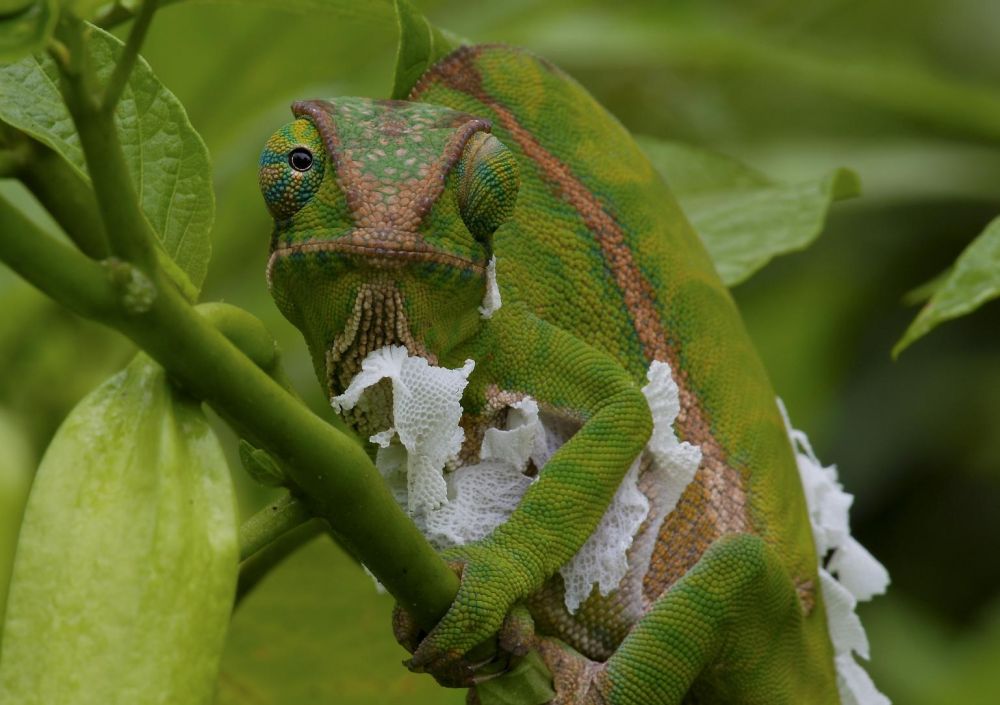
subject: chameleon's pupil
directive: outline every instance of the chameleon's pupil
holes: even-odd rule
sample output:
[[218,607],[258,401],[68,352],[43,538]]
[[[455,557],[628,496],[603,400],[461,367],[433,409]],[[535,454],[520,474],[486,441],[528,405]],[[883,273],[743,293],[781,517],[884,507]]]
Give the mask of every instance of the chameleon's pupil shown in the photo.
[[289,155],[289,163],[292,168],[298,171],[306,171],[310,169],[313,163],[313,155],[308,149],[300,147],[291,151]]

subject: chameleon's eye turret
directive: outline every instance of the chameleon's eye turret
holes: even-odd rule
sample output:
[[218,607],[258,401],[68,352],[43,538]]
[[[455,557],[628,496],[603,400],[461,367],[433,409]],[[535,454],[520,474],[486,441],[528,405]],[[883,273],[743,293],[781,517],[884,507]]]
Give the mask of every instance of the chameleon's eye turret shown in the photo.
[[470,138],[456,167],[459,178],[457,197],[460,214],[466,226],[474,237],[481,241],[487,241],[495,230],[510,218],[513,212],[519,187],[519,168],[513,153],[494,136],[484,132],[478,132]]
[[310,120],[300,119],[281,128],[271,136],[262,152],[258,178],[261,191],[269,211],[276,220],[288,219],[304,206],[314,195],[322,182],[324,171],[324,160],[317,156],[323,148],[320,135]]

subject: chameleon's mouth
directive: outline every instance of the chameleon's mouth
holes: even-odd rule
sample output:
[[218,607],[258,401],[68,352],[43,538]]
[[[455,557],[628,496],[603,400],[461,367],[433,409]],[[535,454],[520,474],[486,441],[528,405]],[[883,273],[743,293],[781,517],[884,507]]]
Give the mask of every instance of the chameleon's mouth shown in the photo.
[[269,282],[274,264],[279,259],[296,254],[316,254],[325,253],[358,257],[364,265],[378,269],[397,269],[409,263],[433,263],[470,271],[483,276],[486,271],[486,263],[441,250],[420,240],[415,234],[394,232],[389,233],[381,232],[375,233],[368,229],[359,228],[349,234],[332,240],[310,241],[274,247],[267,265],[267,273]]

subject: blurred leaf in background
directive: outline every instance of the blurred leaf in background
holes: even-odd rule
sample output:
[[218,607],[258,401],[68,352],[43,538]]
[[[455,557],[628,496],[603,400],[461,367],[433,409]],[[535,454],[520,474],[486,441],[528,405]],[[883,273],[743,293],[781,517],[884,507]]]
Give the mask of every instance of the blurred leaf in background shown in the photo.
[[[416,4],[436,25],[477,41],[501,41],[530,47],[573,74],[634,132],[730,162],[745,208],[714,222],[690,191],[686,205],[695,224],[779,221],[775,231],[792,232],[777,195],[807,183],[816,197],[813,213],[788,241],[799,247],[817,237],[819,213],[832,214],[821,236],[803,252],[784,254],[733,290],[750,330],[796,425],[808,431],[821,458],[838,463],[845,487],[856,495],[851,521],[857,536],[891,570],[891,592],[860,609],[872,642],[871,675],[897,705],[1000,702],[1000,627],[1000,510],[1000,304],[990,303],[933,331],[893,362],[889,354],[917,313],[901,304],[906,294],[949,268],[1000,211],[1000,4],[984,0],[824,0],[626,0],[612,5],[596,0],[510,0],[501,4],[427,0]],[[256,1],[224,4],[172,3],[157,16],[144,54],[164,84],[180,99],[211,153],[217,202],[212,264],[203,287],[205,300],[222,298],[255,312],[277,335],[296,386],[317,411],[329,414],[302,342],[268,298],[263,274],[271,224],[256,189],[256,160],[266,136],[289,119],[293,99],[342,95],[389,96],[395,51],[395,26],[388,2]],[[315,542],[268,577],[237,611],[224,660],[219,703],[267,704],[460,702],[460,696],[404,671],[388,627],[389,599],[375,595],[366,576],[328,542]],[[67,409],[130,356],[123,341],[58,309],[7,273],[0,272],[0,401],[37,458]],[[861,178],[862,197],[830,204],[840,191],[845,165]],[[263,503],[266,493],[237,472],[245,512]],[[282,687],[305,672],[312,678],[294,690]]]

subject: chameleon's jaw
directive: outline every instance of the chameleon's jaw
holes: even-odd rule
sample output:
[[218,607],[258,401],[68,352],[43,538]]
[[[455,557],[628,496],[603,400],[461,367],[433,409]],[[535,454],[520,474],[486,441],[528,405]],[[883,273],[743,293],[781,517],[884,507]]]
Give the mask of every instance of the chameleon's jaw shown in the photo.
[[314,240],[275,247],[270,256],[267,267],[267,276],[270,283],[273,268],[278,260],[297,254],[306,255],[332,254],[356,261],[356,265],[376,269],[399,269],[410,263],[433,263],[470,271],[481,276],[485,275],[487,264],[441,250],[425,242],[416,234],[398,232],[384,233],[359,228],[344,236],[328,240]]

